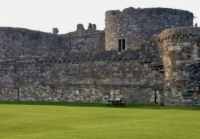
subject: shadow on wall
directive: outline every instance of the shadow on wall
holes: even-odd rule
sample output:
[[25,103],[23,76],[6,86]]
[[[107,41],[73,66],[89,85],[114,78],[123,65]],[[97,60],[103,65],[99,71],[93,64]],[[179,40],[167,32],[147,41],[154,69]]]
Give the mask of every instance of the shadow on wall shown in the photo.
[[182,95],[183,95],[184,99],[190,102],[191,105],[199,105],[200,103],[200,62],[196,62],[198,63],[192,64],[189,66],[185,67],[184,73],[185,72],[189,76],[188,80],[186,82],[185,86],[183,86],[183,90],[185,90]]

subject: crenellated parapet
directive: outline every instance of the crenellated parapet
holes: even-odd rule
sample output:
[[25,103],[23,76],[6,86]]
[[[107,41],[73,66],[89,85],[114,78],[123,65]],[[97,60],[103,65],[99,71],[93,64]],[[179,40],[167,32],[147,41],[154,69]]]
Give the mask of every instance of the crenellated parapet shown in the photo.
[[70,37],[79,36],[92,34],[102,32],[102,31],[96,29],[96,27],[97,29],[96,24],[89,23],[88,26],[88,27],[89,28],[85,29],[83,24],[77,24],[77,28],[76,31],[70,32],[65,34],[61,34],[61,36],[66,37]]
[[69,43],[68,44],[71,49],[70,53],[77,52],[84,52],[86,51],[93,52],[97,51],[95,52],[101,51],[105,49],[105,35],[104,31],[96,30],[96,24],[89,23],[88,28],[89,29],[85,29],[82,23],[77,25],[77,29],[76,31],[65,34],[61,34],[62,37],[67,39]]

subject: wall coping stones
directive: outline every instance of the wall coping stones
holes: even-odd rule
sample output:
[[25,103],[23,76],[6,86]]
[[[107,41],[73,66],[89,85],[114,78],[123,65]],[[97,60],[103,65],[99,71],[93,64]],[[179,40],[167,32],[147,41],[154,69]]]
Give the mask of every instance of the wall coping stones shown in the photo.
[[71,35],[67,34],[62,34],[58,36],[60,36],[69,38],[73,39],[74,38],[78,39],[77,38],[89,37],[100,36],[105,34],[104,31],[98,31],[100,32],[91,33],[78,35],[75,33]]
[[181,27],[179,28],[167,29],[163,31],[157,36],[157,40],[160,41],[169,39],[180,38],[190,38],[198,36],[200,36],[200,27]]

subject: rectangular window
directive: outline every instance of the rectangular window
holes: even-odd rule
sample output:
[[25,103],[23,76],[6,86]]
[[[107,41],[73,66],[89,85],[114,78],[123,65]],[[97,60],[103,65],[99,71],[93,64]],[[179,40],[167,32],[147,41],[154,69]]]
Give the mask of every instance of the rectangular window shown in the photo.
[[125,43],[126,45],[125,39],[118,39],[118,52],[122,52],[120,51],[125,50]]

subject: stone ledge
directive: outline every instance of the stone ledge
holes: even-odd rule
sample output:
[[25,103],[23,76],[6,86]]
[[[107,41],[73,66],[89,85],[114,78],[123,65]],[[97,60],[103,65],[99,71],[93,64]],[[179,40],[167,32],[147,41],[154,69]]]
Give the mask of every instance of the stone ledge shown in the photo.
[[167,29],[163,31],[157,36],[158,40],[165,40],[169,39],[182,38],[190,38],[198,36],[200,36],[200,27],[181,27],[179,28]]

